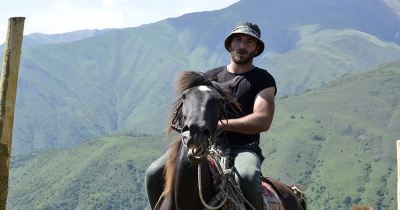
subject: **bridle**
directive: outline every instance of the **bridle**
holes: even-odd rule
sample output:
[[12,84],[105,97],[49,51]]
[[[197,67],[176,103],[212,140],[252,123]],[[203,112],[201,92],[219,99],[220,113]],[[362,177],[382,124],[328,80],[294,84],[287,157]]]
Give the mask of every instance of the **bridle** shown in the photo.
[[[218,130],[214,131],[214,133],[210,134],[210,137],[208,138],[209,144],[208,148],[209,147],[215,142],[216,137],[220,135],[224,132],[226,127],[228,123],[228,117],[226,109],[226,104],[225,102],[222,106],[222,107],[218,116],[218,121],[222,123],[224,126]],[[170,127],[177,132],[181,134],[182,134],[183,129],[181,125],[179,125],[179,122],[181,122],[182,114],[180,111],[183,105],[183,101],[180,101],[178,105],[177,104],[174,110],[174,115],[170,123]],[[186,143],[185,144],[182,137],[182,142],[185,147],[187,148]]]

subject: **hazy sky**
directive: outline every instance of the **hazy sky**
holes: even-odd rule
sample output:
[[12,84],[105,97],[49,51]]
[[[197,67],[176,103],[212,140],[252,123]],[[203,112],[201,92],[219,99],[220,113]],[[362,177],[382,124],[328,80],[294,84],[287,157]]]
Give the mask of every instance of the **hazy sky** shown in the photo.
[[24,36],[33,33],[56,34],[85,29],[125,28],[155,22],[171,17],[177,17],[187,13],[205,11],[220,10],[240,0],[0,0],[0,43],[4,43],[7,31],[8,21],[9,17],[25,17]]

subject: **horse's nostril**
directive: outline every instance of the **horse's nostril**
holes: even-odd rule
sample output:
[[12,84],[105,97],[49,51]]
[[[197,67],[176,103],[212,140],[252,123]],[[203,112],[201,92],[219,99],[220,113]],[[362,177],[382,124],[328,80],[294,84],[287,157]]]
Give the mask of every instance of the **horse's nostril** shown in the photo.
[[208,138],[211,137],[211,131],[210,133],[209,129],[206,129],[203,131],[203,135]]
[[182,133],[189,130],[189,128],[186,124],[182,129],[181,133],[182,131]]

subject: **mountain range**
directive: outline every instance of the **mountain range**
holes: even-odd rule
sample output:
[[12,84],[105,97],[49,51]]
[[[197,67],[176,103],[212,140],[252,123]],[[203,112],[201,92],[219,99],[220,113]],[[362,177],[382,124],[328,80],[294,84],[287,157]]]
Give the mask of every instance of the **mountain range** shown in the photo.
[[[71,42],[83,39],[88,38],[101,34],[114,30],[118,30],[116,29],[105,29],[101,30],[93,29],[95,30],[84,29],[86,30],[81,30],[70,32],[59,34],[50,34],[34,33],[27,35],[23,36],[22,48],[33,46],[64,43]],[[4,43],[0,45],[0,49],[4,49],[5,45]]]
[[[332,1],[310,0],[301,1],[287,0],[276,1],[242,0],[232,5],[217,11],[193,13],[134,28],[99,31],[85,31],[64,35],[67,37],[55,39],[54,44],[47,44],[48,37],[37,42],[45,45],[24,45],[20,67],[16,109],[15,113],[12,154],[16,155],[53,148],[63,148],[75,146],[84,140],[111,133],[155,134],[162,133],[170,103],[174,97],[173,89],[175,75],[184,70],[205,71],[214,67],[225,65],[229,62],[229,54],[224,48],[222,43],[234,25],[241,21],[251,21],[257,23],[262,31],[261,37],[266,46],[264,53],[255,59],[255,64],[268,70],[276,79],[278,86],[278,98],[301,93],[308,89],[320,86],[344,74],[362,72],[380,64],[400,60],[400,39],[397,35],[400,21],[395,9],[383,1],[371,0],[336,0]],[[78,39],[78,34],[83,34],[84,39]]]

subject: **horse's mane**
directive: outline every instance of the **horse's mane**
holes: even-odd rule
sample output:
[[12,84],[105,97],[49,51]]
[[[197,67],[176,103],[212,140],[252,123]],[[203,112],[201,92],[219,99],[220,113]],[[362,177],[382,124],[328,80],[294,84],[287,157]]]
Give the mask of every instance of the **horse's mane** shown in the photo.
[[[184,71],[178,75],[176,81],[176,85],[175,89],[178,96],[173,103],[171,107],[170,115],[167,122],[168,124],[166,138],[170,135],[173,130],[170,125],[170,122],[177,116],[182,116],[182,106],[179,106],[182,101],[181,94],[186,90],[193,87],[204,85],[214,88],[224,99],[227,103],[227,105],[231,106],[237,110],[240,110],[240,104],[234,100],[232,91],[228,86],[224,86],[217,82],[218,78],[214,75],[208,76],[204,73],[192,71]],[[171,190],[172,186],[172,179],[174,176],[175,163],[181,146],[181,138],[178,134],[174,139],[169,149],[169,157],[165,167],[164,173],[165,183],[164,196]],[[179,117],[176,122],[182,127],[182,122]]]
[[169,156],[167,162],[165,166],[164,172],[165,186],[164,190],[163,195],[165,195],[170,192],[170,191],[172,187],[172,178],[174,175],[175,161],[179,153],[179,152],[181,145],[181,141],[180,136],[176,136],[172,142],[172,143],[169,148]]

